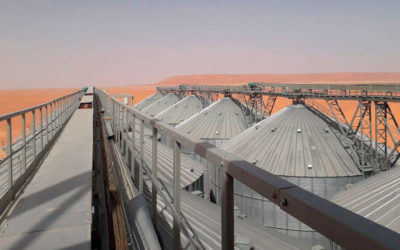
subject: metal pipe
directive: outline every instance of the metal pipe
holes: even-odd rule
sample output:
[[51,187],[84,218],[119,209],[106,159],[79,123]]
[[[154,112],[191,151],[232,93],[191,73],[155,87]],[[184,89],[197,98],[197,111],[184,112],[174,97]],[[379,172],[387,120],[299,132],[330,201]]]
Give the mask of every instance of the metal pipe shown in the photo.
[[[181,211],[180,200],[181,180],[181,145],[178,141],[174,140],[174,155],[173,159],[174,165],[174,187],[173,185],[174,190],[173,194],[174,204],[174,208],[177,214],[180,215]],[[173,226],[173,249],[181,249],[180,229],[178,221],[177,222],[174,217]]]
[[[155,180],[157,180],[157,140],[158,132],[157,128],[153,127],[152,140],[152,174]],[[157,223],[157,189],[153,182],[152,185],[152,220],[155,227]]]

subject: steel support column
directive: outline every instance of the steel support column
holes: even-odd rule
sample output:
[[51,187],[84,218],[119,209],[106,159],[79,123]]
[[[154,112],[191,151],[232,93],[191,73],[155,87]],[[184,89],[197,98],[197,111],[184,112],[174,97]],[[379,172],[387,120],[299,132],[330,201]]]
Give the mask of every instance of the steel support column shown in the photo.
[[[157,180],[158,176],[157,169],[157,140],[158,132],[157,128],[153,127],[152,140],[152,174],[155,180]],[[153,225],[156,226],[157,222],[157,189],[154,183],[152,183],[152,217]]]
[[222,250],[234,249],[234,187],[233,183],[234,183],[233,177],[226,173],[221,173],[221,181],[222,185],[221,196],[221,215],[222,237]]
[[[178,142],[174,140],[174,155],[173,159],[174,165],[174,184],[173,197],[174,209],[179,216],[181,212],[180,202],[181,178],[181,144]],[[173,249],[181,249],[180,230],[179,222],[174,218],[173,225]]]

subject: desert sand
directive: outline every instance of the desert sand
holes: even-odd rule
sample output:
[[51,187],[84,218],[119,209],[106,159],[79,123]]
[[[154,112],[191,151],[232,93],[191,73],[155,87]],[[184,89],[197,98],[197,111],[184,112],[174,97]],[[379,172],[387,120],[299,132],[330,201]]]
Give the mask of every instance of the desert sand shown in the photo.
[[[0,115],[2,115],[20,110],[44,103],[62,96],[73,92],[79,89],[26,89],[16,90],[0,90]],[[21,123],[21,117],[20,116],[12,119],[12,133],[13,139],[21,135],[22,126]],[[2,156],[1,148],[6,142],[6,125],[3,120],[0,124],[0,159]],[[29,113],[26,117],[26,123],[28,129],[31,125],[31,116]],[[37,112],[36,116],[38,119],[39,115]]]
[[[266,74],[225,74],[174,76],[155,84],[141,85],[136,85],[121,87],[116,87],[110,86],[102,88],[113,94],[120,93],[129,93],[134,95],[134,104],[139,102],[152,94],[156,92],[156,86],[174,86],[182,84],[238,85],[250,82],[283,83],[313,83],[326,84],[330,83],[345,84],[370,83],[393,84],[400,83],[400,73],[329,73],[325,74],[298,74],[288,75]],[[0,90],[0,115],[37,105],[77,90],[78,89],[30,89],[26,90]],[[340,103],[348,119],[351,119],[354,112],[356,103],[351,101],[341,101]],[[274,113],[291,104],[291,100],[282,97],[278,98],[273,111]],[[21,134],[21,119],[13,119],[13,139]],[[2,146],[5,142],[5,122],[0,122],[0,142]],[[391,108],[398,120],[400,118],[400,103],[392,103]],[[27,126],[30,126],[31,117],[27,116]],[[321,105],[326,105],[325,101],[320,101]],[[372,127],[376,126],[373,122]]]

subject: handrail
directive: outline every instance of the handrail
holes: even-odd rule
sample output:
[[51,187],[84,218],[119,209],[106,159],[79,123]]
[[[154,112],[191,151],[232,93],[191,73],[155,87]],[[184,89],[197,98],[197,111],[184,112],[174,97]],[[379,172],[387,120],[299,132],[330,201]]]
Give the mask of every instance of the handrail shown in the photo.
[[[79,105],[80,99],[85,92],[81,90],[55,99],[42,104],[0,116],[0,122],[5,121],[6,125],[7,143],[5,149],[6,157],[0,160],[0,169],[6,169],[5,176],[1,176],[0,180],[0,215],[3,214],[17,193],[31,175],[54,141],[62,128]],[[22,133],[18,141],[14,141],[12,134],[13,124],[12,119],[21,115],[21,121]],[[30,133],[27,132],[26,114],[31,114],[32,123]]]
[[[128,126],[136,126],[131,123],[132,117],[151,127],[157,132],[171,136],[174,141],[174,177],[180,177],[180,150],[181,146],[196,153],[210,162],[219,166],[221,171],[225,174],[223,182],[221,208],[222,243],[223,249],[234,249],[234,202],[233,181],[236,179],[277,205],[283,210],[343,247],[350,249],[398,249],[400,245],[400,234],[393,231],[320,197],[258,167],[223,150],[211,144],[183,133],[175,128],[143,113],[132,107],[123,104],[99,89],[95,89],[95,93],[108,98],[107,110],[111,110],[115,134],[118,142],[122,130]],[[174,178],[174,206],[179,212],[180,202],[180,178]],[[153,162],[157,162],[157,154],[153,154]],[[139,181],[142,177],[143,172],[139,170]],[[141,128],[141,137],[145,134]],[[179,235],[174,234],[174,240]]]
[[16,116],[33,111],[34,110],[39,109],[43,107],[47,106],[62,99],[76,95],[80,93],[84,94],[83,93],[82,89],[73,93],[57,98],[49,101],[45,103],[41,104],[31,107],[13,112],[8,113],[3,115],[0,115],[0,121],[3,121]]

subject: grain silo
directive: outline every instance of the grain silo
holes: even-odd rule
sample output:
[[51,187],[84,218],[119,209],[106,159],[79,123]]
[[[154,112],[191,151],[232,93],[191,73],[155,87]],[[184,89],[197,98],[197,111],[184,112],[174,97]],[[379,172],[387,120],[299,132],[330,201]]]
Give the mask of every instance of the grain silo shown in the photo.
[[239,134],[248,128],[246,118],[238,101],[229,97],[225,97],[215,102],[196,115],[193,116],[177,126],[177,128],[193,137],[205,140],[217,146]]
[[[154,117],[172,126],[176,126],[196,114],[200,112],[205,106],[205,102],[202,101],[201,97],[194,95],[190,95],[168,108],[163,111]],[[161,142],[166,145],[173,146],[171,138],[165,134],[161,134]]]
[[[233,139],[222,145],[221,148],[239,157],[248,161],[269,172],[280,176],[286,180],[326,199],[330,199],[335,193],[345,188],[347,184],[355,183],[361,179],[361,173],[344,148],[324,120],[315,114],[302,104],[289,106],[260,122]],[[256,222],[296,237],[311,241],[315,244],[321,244],[326,246],[329,242],[309,227],[283,211],[280,208],[239,182],[235,180],[235,205],[240,208],[242,214]],[[219,200],[220,189],[218,168],[214,167],[210,173],[211,188]]]
[[158,114],[171,106],[176,103],[180,100],[180,97],[175,94],[171,93],[167,95],[158,100],[157,100],[148,106],[142,109],[143,112],[148,115],[153,116],[157,115]]
[[176,126],[181,123],[187,119],[200,112],[204,107],[203,103],[199,97],[195,95],[191,95],[184,98],[170,107],[166,109],[157,115],[155,117],[172,126]]
[[346,190],[338,193],[332,198],[332,202],[333,202],[349,210],[388,228],[395,232],[400,233],[400,167],[395,167],[395,168],[368,178],[357,183],[351,186]]
[[[244,114],[243,109],[239,101],[230,97],[225,97],[215,102],[196,115],[193,116],[176,127],[193,137],[201,139],[217,146],[239,134],[248,128],[246,117]],[[192,152],[183,148],[182,149],[183,153],[192,157],[203,163],[204,167],[204,174],[200,181],[203,192],[206,198],[208,198],[209,190],[208,176],[209,174],[210,164],[199,156]]]
[[152,95],[139,102],[138,104],[134,105],[134,109],[135,108],[139,110],[142,110],[165,96],[162,94],[163,93],[157,92]]

